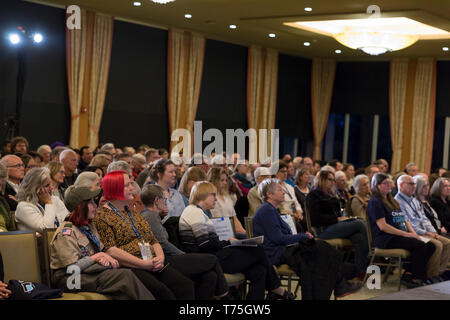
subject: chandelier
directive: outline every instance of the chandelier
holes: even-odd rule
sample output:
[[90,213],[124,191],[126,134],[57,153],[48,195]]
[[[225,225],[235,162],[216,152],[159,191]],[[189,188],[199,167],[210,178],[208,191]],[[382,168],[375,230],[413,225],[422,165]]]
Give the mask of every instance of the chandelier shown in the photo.
[[340,43],[350,48],[362,50],[364,52],[371,55],[379,55],[388,52],[400,50],[410,46],[419,40],[419,37],[414,35],[377,32],[365,32],[352,31],[348,32],[344,32],[333,35],[334,38]]
[[359,50],[371,55],[377,55],[406,48],[414,44],[419,40],[432,39],[446,39],[450,38],[450,33],[444,30],[436,28],[414,20],[404,17],[392,17],[388,18],[360,19],[325,20],[321,21],[307,21],[287,22],[283,24],[332,37],[340,43],[352,49]]

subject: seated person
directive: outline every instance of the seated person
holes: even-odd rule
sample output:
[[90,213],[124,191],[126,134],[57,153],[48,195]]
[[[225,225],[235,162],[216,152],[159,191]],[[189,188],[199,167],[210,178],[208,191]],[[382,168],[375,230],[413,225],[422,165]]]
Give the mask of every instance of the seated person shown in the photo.
[[13,155],[5,155],[0,161],[8,170],[7,176],[8,176],[4,191],[4,196],[8,203],[10,210],[15,211],[18,203],[17,198],[17,193],[19,189],[19,185],[24,177],[25,166],[19,156]]
[[338,238],[342,238],[349,239],[355,248],[355,265],[357,266],[359,273],[358,277],[362,280],[364,278],[367,265],[369,252],[366,227],[363,221],[356,219],[351,219],[341,215],[341,209],[339,199],[334,195],[333,190],[335,180],[333,172],[325,170],[320,171],[317,183],[317,188],[311,191],[306,198],[306,206],[310,209],[311,226],[317,228],[318,232],[318,237],[323,240]]
[[413,229],[418,235],[429,239],[435,247],[434,252],[429,261],[427,267],[427,283],[437,283],[442,281],[440,277],[446,269],[450,255],[450,240],[444,237],[439,236],[435,229],[425,214],[421,203],[414,196],[416,181],[421,178],[428,186],[428,180],[419,175],[414,178],[408,175],[404,175],[398,178],[398,189],[399,191],[395,197],[403,213],[405,214]]
[[237,217],[234,207],[235,201],[230,195],[228,189],[229,184],[227,172],[224,168],[211,168],[208,172],[207,176],[209,181],[216,187],[217,191],[217,201],[214,209],[211,209],[212,217],[215,218],[225,217],[228,218],[232,217],[234,222],[236,237],[241,239],[246,237],[246,231]]
[[430,242],[424,243],[416,233],[402,211],[398,203],[393,197],[391,193],[393,185],[388,175],[381,173],[376,173],[372,179],[371,186],[372,196],[368,204],[367,213],[370,221],[373,240],[375,247],[383,249],[404,249],[409,251],[411,255],[410,271],[405,272],[402,278],[402,283],[408,287],[417,287],[422,285],[422,281],[426,280],[426,267],[428,262],[434,251],[434,245]]
[[366,211],[368,202],[370,199],[370,185],[369,178],[365,175],[359,175],[354,178],[353,185],[355,192],[355,194],[350,200],[351,215],[359,218],[367,222],[367,216]]
[[67,291],[71,291],[67,286],[68,278],[73,272],[67,272],[68,268],[78,267],[81,273],[80,286],[74,290],[87,291],[110,295],[114,299],[149,300],[154,300],[153,296],[134,274],[130,269],[120,268],[118,261],[103,251],[104,246],[100,240],[96,229],[92,222],[97,213],[97,206],[93,200],[100,193],[101,189],[93,191],[85,187],[75,187],[71,186],[66,193],[65,203],[71,213],[57,230],[51,242],[51,259],[50,266],[54,273],[55,285]]
[[219,259],[223,271],[227,273],[243,273],[250,282],[247,299],[252,300],[264,300],[265,290],[271,291],[270,297],[276,299],[292,299],[296,298],[282,287],[279,279],[261,246],[253,247],[236,246],[230,247],[230,240],[235,240],[234,238],[224,241],[220,241],[213,224],[209,218],[205,215],[204,210],[213,209],[216,201],[216,188],[210,182],[202,181],[196,183],[192,189],[190,199],[190,204],[183,212],[179,220],[180,239],[184,251],[188,252],[203,253],[211,253],[216,255]]
[[161,245],[166,256],[166,260],[176,269],[196,283],[196,299],[201,300],[208,300],[223,297],[228,294],[228,285],[216,255],[206,254],[185,253],[168,240],[168,234],[165,228],[162,224],[161,220],[167,213],[168,209],[163,195],[163,191],[161,187],[157,185],[146,185],[140,193],[140,198],[145,208],[141,213],[148,223],[153,233]]
[[443,227],[450,233],[450,199],[449,201],[450,193],[450,179],[441,177],[436,180],[433,184],[430,191],[430,203],[431,207],[435,210],[441,222]]
[[248,199],[249,207],[248,216],[250,217],[254,215],[258,208],[262,205],[263,201],[258,192],[258,185],[263,181],[266,179],[271,178],[270,169],[265,167],[258,167],[254,172],[254,174],[256,185],[250,189],[250,190],[247,197]]
[[337,196],[340,201],[341,207],[344,210],[346,206],[351,197],[351,195],[348,189],[347,185],[346,176],[344,172],[342,171],[336,171],[335,176],[335,184],[336,192]]
[[17,229],[14,214],[10,210],[9,205],[7,201],[3,196],[4,189],[6,185],[7,177],[7,170],[6,166],[0,163],[0,232],[16,231]]
[[133,199],[133,182],[125,171],[112,171],[105,176],[102,181],[103,195],[107,203],[99,211],[94,220],[101,240],[104,245],[104,251],[118,261],[122,266],[130,268],[157,300],[172,300],[176,299],[193,300],[195,296],[194,283],[175,269],[169,264],[165,264],[165,256],[161,246],[151,231],[147,222],[140,214],[130,207],[130,203]]
[[43,167],[31,169],[25,176],[19,188],[17,199],[19,202],[15,213],[17,224],[19,230],[31,230],[40,233],[47,228],[58,228],[69,213],[64,204],[58,197],[52,195],[50,172],[48,168]]
[[[257,211],[253,219],[253,231],[255,236],[264,236],[264,242],[263,246],[272,264],[278,266],[283,264],[287,264],[292,267],[296,264],[292,259],[297,258],[294,254],[298,246],[302,246],[298,242],[303,239],[312,239],[313,235],[308,232],[293,235],[289,226],[281,219],[279,210],[277,208],[280,203],[284,201],[284,191],[280,184],[278,179],[267,179],[260,184],[259,188],[262,197],[265,201],[261,207]],[[336,284],[333,287],[335,291],[335,297],[341,297],[355,292],[360,289],[360,285],[349,285],[338,271]],[[330,266],[326,263],[322,266],[317,264],[313,264],[316,268],[320,267],[328,269]],[[330,246],[331,251],[335,249]],[[342,265],[341,260],[338,265]]]
[[[275,174],[275,178],[279,180],[281,186],[285,192],[285,200],[280,205],[279,209],[282,214],[289,214],[294,216],[297,222],[301,222],[303,219],[303,211],[299,202],[296,197],[294,188],[290,185],[285,182],[287,178],[287,173],[288,167],[286,163],[282,161],[278,161],[280,162],[274,164],[271,168],[271,172]],[[278,170],[276,171],[274,170],[278,163]]]
[[178,191],[179,191],[182,197],[186,207],[187,206],[189,205],[189,200],[190,194],[192,187],[196,182],[201,181],[205,181],[206,179],[206,173],[201,168],[197,167],[190,167],[185,173],[181,179]]

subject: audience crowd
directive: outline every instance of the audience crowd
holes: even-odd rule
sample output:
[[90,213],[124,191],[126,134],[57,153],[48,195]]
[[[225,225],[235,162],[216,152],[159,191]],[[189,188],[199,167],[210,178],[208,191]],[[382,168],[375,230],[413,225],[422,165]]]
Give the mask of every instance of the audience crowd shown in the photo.
[[[94,150],[87,146],[75,150],[58,142],[31,150],[26,137],[15,137],[3,147],[0,161],[0,232],[24,230],[36,232],[38,239],[48,228],[57,228],[51,243],[50,266],[53,272],[53,286],[69,291],[65,286],[68,268],[75,265],[80,268],[82,276],[81,290],[108,294],[112,299],[161,300],[186,299],[213,300],[235,299],[239,296],[227,285],[226,274],[241,273],[250,281],[246,299],[292,300],[296,296],[283,288],[274,267],[286,264],[299,275],[303,286],[314,280],[314,272],[307,272],[306,253],[313,245],[324,260],[316,256],[315,267],[328,273],[328,282],[310,298],[328,299],[332,290],[337,298],[358,291],[366,274],[372,247],[387,249],[405,249],[409,251],[411,263],[406,265],[401,281],[409,288],[432,284],[448,280],[447,271],[450,255],[450,172],[443,167],[428,176],[414,163],[408,163],[403,171],[390,174],[387,160],[380,159],[362,169],[337,160],[319,161],[310,158],[285,155],[275,163],[251,164],[237,154],[213,154],[208,157],[197,154],[186,164],[179,155],[170,155],[168,151],[147,146],[117,148],[112,142],[101,145]],[[351,242],[350,262],[354,268],[350,276],[345,270],[341,251],[324,240],[346,239]],[[234,235],[227,239],[220,239],[213,221],[224,217],[232,222]],[[264,236],[264,242],[255,246],[240,246],[237,241],[252,236]],[[5,299],[11,293],[0,278],[0,299]],[[285,217],[292,219],[292,224],[287,223]]]

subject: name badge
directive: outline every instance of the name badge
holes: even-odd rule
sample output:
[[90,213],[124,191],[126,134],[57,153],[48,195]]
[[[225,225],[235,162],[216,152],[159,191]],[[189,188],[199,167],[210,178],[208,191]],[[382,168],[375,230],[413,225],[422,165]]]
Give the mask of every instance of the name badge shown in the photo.
[[141,254],[143,260],[151,260],[153,257],[151,250],[151,246],[149,243],[145,242],[146,243],[139,243],[139,247]]

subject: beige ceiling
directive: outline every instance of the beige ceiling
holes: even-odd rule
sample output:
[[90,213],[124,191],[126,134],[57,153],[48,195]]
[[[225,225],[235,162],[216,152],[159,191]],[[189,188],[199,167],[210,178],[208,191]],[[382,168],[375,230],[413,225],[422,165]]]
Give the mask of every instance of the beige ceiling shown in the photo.
[[[82,7],[114,15],[118,19],[164,28],[174,27],[201,33],[209,38],[247,46],[252,44],[275,48],[284,53],[310,58],[317,56],[324,57],[335,57],[340,60],[385,60],[394,57],[435,57],[441,59],[450,59],[450,52],[441,51],[443,46],[450,47],[450,39],[438,40],[421,40],[409,48],[375,57],[369,56],[362,52],[350,49],[340,44],[332,38],[283,25],[283,22],[310,20],[357,18],[367,17],[366,10],[369,5],[376,4],[381,8],[381,17],[394,16],[405,16],[450,32],[450,0],[283,0],[180,0],[164,5],[154,3],[150,0],[141,0],[142,7],[133,7],[133,0],[28,0],[34,2],[46,3],[60,6],[76,4]],[[304,7],[310,7],[314,10],[310,14],[304,11]],[[193,17],[189,20],[184,18],[184,13],[190,13]],[[229,29],[230,23],[239,26],[236,30]],[[302,46],[305,41],[312,42],[310,47]],[[334,53],[335,48],[343,51],[339,56]],[[277,38],[269,38],[268,33],[275,33]]]

